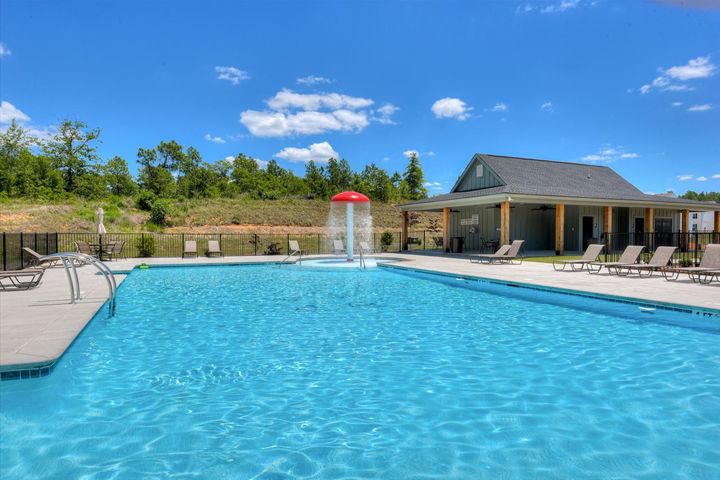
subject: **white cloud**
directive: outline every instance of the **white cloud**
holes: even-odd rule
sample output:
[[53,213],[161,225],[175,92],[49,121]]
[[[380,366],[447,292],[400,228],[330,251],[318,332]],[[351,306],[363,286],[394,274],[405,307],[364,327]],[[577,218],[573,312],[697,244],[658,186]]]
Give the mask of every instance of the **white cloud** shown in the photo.
[[[262,160],[254,158],[253,159],[258,165],[261,169],[265,169],[267,166],[269,162],[267,161]],[[223,161],[229,164],[232,164],[235,159],[235,156],[226,156],[222,161]]]
[[700,176],[695,179],[700,182],[704,182],[708,180],[708,178],[704,176]]
[[576,7],[580,4],[579,0],[563,0],[557,3],[548,5],[540,10],[541,13],[560,13]]
[[0,58],[4,57],[5,56],[10,56],[12,53],[7,47],[5,44],[1,43],[0,44]]
[[468,106],[465,102],[458,98],[447,97],[438,100],[433,103],[431,109],[436,118],[455,118],[461,121],[465,120],[469,117],[473,107]]
[[208,133],[209,134],[205,134],[204,139],[207,141],[218,144],[223,144],[227,142],[221,137],[217,136],[212,136],[212,135]]
[[440,182],[425,182],[423,185],[427,188],[433,190],[442,190],[443,188],[442,183]]
[[683,102],[676,101],[671,104],[674,107],[679,107],[683,105]]
[[714,108],[709,104],[701,104],[699,105],[694,105],[688,108],[687,111],[692,112],[701,112],[708,111]]
[[715,174],[710,177],[713,179],[720,179],[720,174]]
[[306,85],[325,84],[329,84],[334,82],[334,80],[329,78],[313,75],[309,75],[305,77],[297,78],[296,81],[299,84]]
[[533,5],[529,4],[524,4],[522,5],[518,5],[516,9],[517,14],[518,13],[528,13],[534,10],[534,9]]
[[553,112],[554,110],[554,106],[552,102],[549,101],[544,103],[540,106],[540,110],[542,111],[549,112]]
[[250,79],[250,76],[246,72],[235,67],[225,66],[216,66],[214,71],[218,74],[217,78],[221,80],[226,80],[230,82],[234,85],[238,85],[242,80]]
[[0,104],[0,123],[11,123],[13,119],[18,122],[27,122],[31,120],[31,118],[8,101],[2,101]]
[[308,148],[286,147],[274,156],[293,162],[308,162],[312,160],[316,162],[323,163],[327,162],[331,158],[339,158],[339,155],[328,142],[312,143]]
[[310,110],[329,109],[333,110],[346,108],[354,110],[368,107],[374,103],[373,100],[360,97],[354,97],[342,94],[334,93],[308,94],[297,93],[287,89],[283,89],[273,97],[266,101],[267,105],[273,110],[280,111],[286,111],[292,109]]
[[370,123],[365,112],[354,112],[347,110],[338,110],[333,112],[303,111],[295,113],[273,112],[248,110],[241,113],[241,123],[246,126],[252,135],[260,137],[276,137],[292,135],[305,135],[318,134],[330,131],[360,131]]
[[665,70],[665,74],[671,78],[681,80],[683,81],[700,78],[705,78],[711,76],[715,73],[716,66],[711,63],[709,55],[704,57],[699,57],[690,60],[686,65],[670,67],[669,69]]
[[690,180],[694,178],[694,175],[692,174],[684,174],[682,175],[678,175],[677,178],[680,181],[686,181]]
[[678,66],[674,66],[667,69],[660,68],[661,75],[657,77],[649,84],[645,84],[639,88],[640,94],[646,94],[655,88],[664,91],[688,91],[694,89],[686,84],[674,84],[673,81],[686,81],[710,77],[716,73],[717,67],[710,62],[710,55],[703,57],[699,57],[689,60],[687,64]]
[[374,112],[378,115],[375,115],[372,119],[377,122],[383,124],[396,124],[396,122],[391,118],[396,112],[400,110],[399,108],[391,103],[385,103]]
[[499,102],[494,105],[491,109],[492,112],[504,112],[508,111],[508,108],[506,104],[502,102]]
[[582,161],[593,163],[611,163],[618,160],[625,159],[633,159],[641,157],[638,153],[632,152],[627,152],[623,146],[614,146],[606,144],[600,147],[596,153],[591,154],[581,157]]
[[436,156],[436,153],[433,151],[429,151],[424,154],[427,156],[432,157]]
[[418,157],[419,158],[420,157],[420,153],[416,150],[414,150],[410,149],[403,152],[403,156],[404,156],[409,159],[410,158],[414,155]]

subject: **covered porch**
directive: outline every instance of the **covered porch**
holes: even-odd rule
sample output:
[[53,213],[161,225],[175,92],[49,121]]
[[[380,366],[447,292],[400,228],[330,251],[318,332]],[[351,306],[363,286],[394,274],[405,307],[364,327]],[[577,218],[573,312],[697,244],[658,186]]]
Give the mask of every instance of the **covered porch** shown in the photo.
[[[692,241],[689,227],[690,209],[659,201],[655,204],[647,202],[620,201],[604,202],[592,199],[578,199],[504,195],[475,197],[402,206],[402,250],[409,250],[418,239],[414,237],[409,225],[410,211],[433,211],[442,213],[442,230],[432,240],[437,252],[457,254],[495,251],[498,247],[517,239],[525,240],[524,251],[526,256],[571,255],[580,253],[591,243],[605,243],[608,251],[620,250],[631,244],[642,244],[649,248],[662,244],[688,247]],[[714,233],[720,231],[720,211],[714,211]],[[716,233],[703,243],[720,241]],[[426,238],[425,242],[428,246],[431,240]]]

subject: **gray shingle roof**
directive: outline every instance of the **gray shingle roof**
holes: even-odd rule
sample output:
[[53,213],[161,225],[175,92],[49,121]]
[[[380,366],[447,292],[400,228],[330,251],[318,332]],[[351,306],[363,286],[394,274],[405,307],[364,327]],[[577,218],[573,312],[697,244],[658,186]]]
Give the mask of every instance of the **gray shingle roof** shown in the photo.
[[708,203],[655,195],[649,195],[642,192],[609,167],[585,164],[483,154],[478,154],[472,159],[479,158],[502,179],[505,185],[475,190],[456,192],[435,196],[431,198],[408,203],[406,205],[485,196],[503,193],[509,194],[618,200],[648,201],[654,203],[693,203],[707,207]]

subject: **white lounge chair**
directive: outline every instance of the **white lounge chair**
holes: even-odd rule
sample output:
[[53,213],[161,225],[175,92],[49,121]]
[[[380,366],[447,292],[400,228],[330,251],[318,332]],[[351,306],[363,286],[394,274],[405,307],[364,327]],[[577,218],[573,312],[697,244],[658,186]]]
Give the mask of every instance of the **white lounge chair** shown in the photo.
[[224,254],[220,248],[220,246],[219,241],[215,240],[209,240],[208,243],[208,247],[205,255],[209,257],[214,255],[224,257]]
[[[599,256],[604,248],[604,244],[590,244],[581,259],[575,260],[557,260],[553,261],[553,268],[557,271],[564,271],[567,266],[570,266],[572,271],[580,271],[589,266],[591,263],[596,262]],[[579,266],[579,268],[575,267]]]
[[193,240],[186,240],[185,243],[182,258],[184,258],[187,256],[192,256],[197,257],[197,242]]
[[614,262],[592,262],[588,264],[588,272],[592,274],[599,274],[604,266],[609,273],[612,274],[614,269],[617,274],[620,268],[631,266],[637,264],[639,258],[642,252],[646,248],[643,246],[629,245],[624,250],[618,261]]
[[344,254],[347,252],[343,243],[341,239],[336,239],[334,240],[333,241],[333,254],[340,255],[340,254]]

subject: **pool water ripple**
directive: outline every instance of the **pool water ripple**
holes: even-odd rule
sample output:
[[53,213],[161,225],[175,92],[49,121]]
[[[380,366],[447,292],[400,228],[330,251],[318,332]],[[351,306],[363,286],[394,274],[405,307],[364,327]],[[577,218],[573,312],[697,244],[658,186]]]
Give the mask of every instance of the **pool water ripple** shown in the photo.
[[475,288],[379,269],[363,272],[263,266],[162,268],[133,272],[120,288],[116,317],[97,316],[48,378],[0,383],[0,478],[426,478],[520,479],[639,478],[678,479],[718,478],[720,467],[720,361],[719,336],[709,331],[675,326],[672,313],[665,323],[632,318],[633,305],[616,305],[618,316],[607,313],[605,302],[583,299],[583,307],[561,307],[556,294],[530,292],[528,299],[499,295]]

